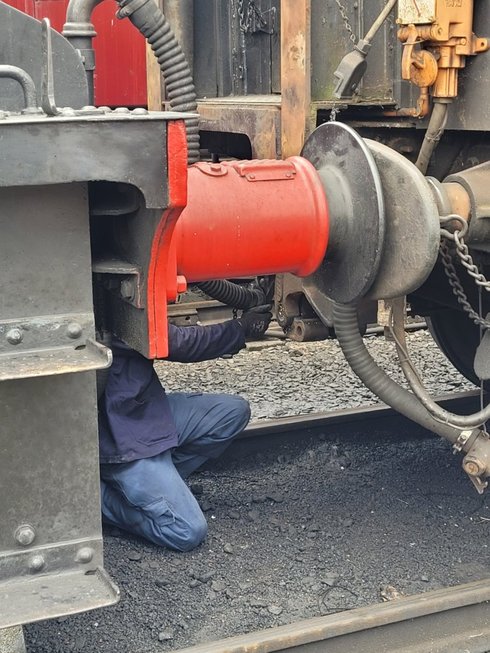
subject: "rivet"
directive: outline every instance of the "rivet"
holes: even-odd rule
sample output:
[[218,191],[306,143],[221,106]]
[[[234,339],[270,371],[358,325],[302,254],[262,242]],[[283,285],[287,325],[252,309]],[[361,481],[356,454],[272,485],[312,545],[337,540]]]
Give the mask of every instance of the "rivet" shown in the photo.
[[8,331],[6,335],[7,340],[11,344],[16,345],[22,342],[23,336],[22,331],[18,328],[13,328]]
[[250,174],[248,175],[249,179],[255,179],[255,174]]
[[29,567],[31,571],[38,571],[42,570],[45,565],[45,560],[43,556],[39,554],[32,556],[29,561]]
[[91,105],[87,105],[82,107],[82,111],[86,112],[95,110],[96,108],[95,106]]
[[28,524],[24,524],[19,526],[15,532],[14,536],[16,541],[23,546],[29,546],[34,541],[35,537],[35,532],[32,526]]
[[88,547],[82,547],[82,548],[78,550],[75,560],[80,563],[88,563],[92,560],[94,555],[94,551],[92,548]]
[[114,109],[114,113],[119,114],[129,114],[130,112],[130,110],[126,107],[118,107]]
[[73,323],[68,324],[66,332],[69,338],[76,339],[80,337],[82,333],[82,326],[75,322],[71,322]]
[[149,113],[147,109],[143,108],[135,108],[132,113],[135,115],[146,115]]

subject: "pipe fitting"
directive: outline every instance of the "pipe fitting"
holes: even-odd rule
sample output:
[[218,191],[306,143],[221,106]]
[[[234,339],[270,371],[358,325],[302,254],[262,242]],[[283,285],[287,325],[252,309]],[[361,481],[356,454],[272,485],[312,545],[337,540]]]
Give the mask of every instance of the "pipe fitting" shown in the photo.
[[487,469],[485,464],[481,460],[471,455],[467,455],[463,460],[463,468],[466,473],[470,476],[476,477],[483,476],[487,475]]

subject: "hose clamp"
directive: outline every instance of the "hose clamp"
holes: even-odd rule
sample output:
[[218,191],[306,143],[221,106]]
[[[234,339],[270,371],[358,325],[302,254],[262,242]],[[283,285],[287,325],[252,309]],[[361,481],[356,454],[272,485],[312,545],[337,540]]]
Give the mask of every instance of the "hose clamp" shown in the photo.
[[466,444],[470,438],[473,432],[472,430],[465,430],[461,431],[456,441],[453,445],[452,449],[454,454],[459,453],[463,450],[463,448]]

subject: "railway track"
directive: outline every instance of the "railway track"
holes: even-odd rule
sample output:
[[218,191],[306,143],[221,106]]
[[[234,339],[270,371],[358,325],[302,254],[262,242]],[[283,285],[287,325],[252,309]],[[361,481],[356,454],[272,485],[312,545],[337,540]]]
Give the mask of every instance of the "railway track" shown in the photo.
[[490,578],[472,583],[393,600],[389,602],[352,610],[324,617],[313,618],[288,625],[230,638],[200,646],[181,649],[178,653],[292,653],[315,653],[322,651],[334,653],[487,653],[490,649]]
[[[268,447],[277,444],[277,440],[294,439],[308,435],[335,433],[336,436],[362,434],[366,437],[384,435],[392,435],[394,439],[402,432],[407,435],[414,433],[418,435],[429,435],[430,433],[384,404],[373,405],[327,411],[322,412],[255,421],[248,426],[231,447],[230,453],[235,454],[237,449],[241,452],[248,447]],[[456,393],[448,393],[435,398],[437,403],[449,411],[464,414],[479,410],[480,402],[480,390],[473,390]]]

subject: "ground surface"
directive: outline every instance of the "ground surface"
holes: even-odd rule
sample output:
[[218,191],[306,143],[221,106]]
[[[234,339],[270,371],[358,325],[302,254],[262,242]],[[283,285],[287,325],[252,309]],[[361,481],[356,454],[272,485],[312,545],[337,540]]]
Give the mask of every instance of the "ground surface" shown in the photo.
[[[209,536],[203,545],[189,554],[171,553],[112,529],[105,533],[107,569],[122,590],[119,606],[28,627],[26,634],[30,652],[82,651],[86,653],[152,653],[174,649],[380,601],[387,584],[402,593],[410,594],[471,580],[490,574],[489,527],[490,499],[478,496],[460,469],[460,461],[443,441],[435,439],[380,438],[366,430],[366,440],[337,438],[333,429],[318,438],[291,444],[196,474],[192,480],[202,491],[199,500],[209,522]],[[373,398],[350,376],[335,343],[286,344],[241,354],[231,360],[194,365],[158,364],[168,388],[193,391],[229,391],[233,389],[251,399],[254,419],[369,403]],[[466,387],[466,383],[442,359],[426,333],[412,335],[409,342],[435,393]],[[393,358],[379,338],[369,343],[375,357],[392,370]]]

